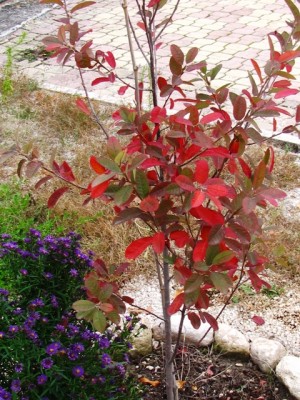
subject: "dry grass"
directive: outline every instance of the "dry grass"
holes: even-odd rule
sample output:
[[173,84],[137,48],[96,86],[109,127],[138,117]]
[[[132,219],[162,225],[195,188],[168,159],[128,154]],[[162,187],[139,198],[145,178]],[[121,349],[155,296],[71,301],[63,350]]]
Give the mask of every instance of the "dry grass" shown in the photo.
[[[0,121],[0,150],[7,148],[14,143],[24,144],[33,141],[41,151],[43,160],[47,160],[56,148],[56,159],[60,161],[65,160],[76,167],[75,171],[79,182],[86,183],[91,179],[92,174],[88,166],[88,156],[102,153],[104,149],[104,141],[100,131],[96,124],[75,107],[75,97],[68,95],[48,92],[38,89],[34,82],[20,75],[13,83],[14,93],[1,104],[2,114]],[[114,213],[112,207],[108,204],[103,205],[99,200],[82,208],[82,198],[74,191],[63,199],[59,203],[53,212],[57,215],[72,214],[73,226],[66,226],[67,229],[77,229],[81,231],[84,237],[84,247],[92,250],[98,255],[109,263],[117,263],[123,261],[124,250],[132,238],[137,237],[139,228],[136,224],[113,227],[111,223]],[[294,277],[299,272],[300,256],[297,246],[300,240],[299,222],[288,222],[278,209],[271,208],[266,214],[267,223],[268,227],[266,244],[271,255],[271,264],[277,268],[283,269]],[[274,173],[274,183],[286,191],[299,186],[300,165],[296,163],[296,156],[279,149],[276,152],[276,161]],[[94,102],[94,106],[98,110],[100,118],[110,132],[115,131],[110,116],[115,107]],[[134,273],[151,273],[153,262],[150,251],[143,260],[139,261]],[[54,187],[60,183],[56,182],[54,186],[49,184],[33,194],[37,202],[45,204]],[[15,175],[16,161],[9,161],[4,169],[0,169],[0,180],[6,180]],[[265,148],[257,150],[252,146],[249,152],[251,157],[255,160]],[[33,186],[31,182],[24,182],[24,191]]]

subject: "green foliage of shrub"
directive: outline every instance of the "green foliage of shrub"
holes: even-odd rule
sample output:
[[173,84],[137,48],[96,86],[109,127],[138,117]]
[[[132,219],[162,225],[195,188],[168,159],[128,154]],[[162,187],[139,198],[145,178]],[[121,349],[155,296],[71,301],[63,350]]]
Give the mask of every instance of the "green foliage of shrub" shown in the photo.
[[137,400],[141,398],[138,385],[128,371],[128,339],[135,322],[128,316],[122,329],[109,330],[104,334],[90,331],[88,322],[77,320],[69,305],[82,294],[83,275],[92,267],[91,255],[81,252],[79,235],[72,232],[64,237],[42,236],[38,230],[32,228],[23,240],[13,240],[7,233],[0,236],[0,256],[2,264],[7,272],[5,278],[13,289],[11,293],[5,288],[0,289],[0,399],[87,399],[91,400],[122,399]]

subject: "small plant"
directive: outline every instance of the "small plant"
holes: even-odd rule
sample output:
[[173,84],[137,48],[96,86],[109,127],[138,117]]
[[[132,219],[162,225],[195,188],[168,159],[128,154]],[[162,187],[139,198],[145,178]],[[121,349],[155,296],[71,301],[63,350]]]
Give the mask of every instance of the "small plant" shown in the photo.
[[81,251],[78,235],[72,233],[64,237],[55,237],[49,236],[42,238],[40,232],[32,229],[22,242],[15,242],[6,234],[2,235],[0,241],[1,268],[7,270],[7,279],[13,289],[11,293],[6,289],[0,289],[0,354],[0,398],[5,399],[93,399],[97,400],[116,399],[140,399],[139,387],[131,377],[127,367],[129,359],[127,353],[130,346],[128,339],[136,320],[126,316],[123,327],[109,330],[104,334],[92,332],[85,321],[78,321],[70,306],[82,291],[82,281],[84,273],[91,269],[92,259]]
[[269,288],[263,288],[261,293],[272,299],[280,296],[284,293],[284,289],[275,285],[273,285]]
[[21,44],[22,44],[26,36],[26,32],[23,32],[15,45],[7,47],[5,52],[6,56],[6,61],[4,65],[3,74],[3,78],[1,90],[2,98],[4,99],[6,98],[13,93],[12,74],[13,76],[13,63],[15,55],[15,49]]

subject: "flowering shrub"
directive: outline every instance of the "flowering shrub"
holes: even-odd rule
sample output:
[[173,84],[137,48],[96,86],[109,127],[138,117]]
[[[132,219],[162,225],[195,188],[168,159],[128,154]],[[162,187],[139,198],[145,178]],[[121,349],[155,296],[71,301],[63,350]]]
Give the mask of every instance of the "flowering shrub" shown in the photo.
[[82,291],[82,279],[84,274],[92,265],[91,254],[85,254],[80,250],[79,235],[71,233],[65,237],[57,237],[47,236],[43,239],[39,231],[32,229],[24,239],[18,242],[12,241],[9,235],[3,234],[0,238],[0,253],[1,267],[7,271],[7,279],[13,283],[14,292],[10,294],[8,290],[0,288],[0,399],[7,399],[136,399],[140,398],[138,386],[127,371],[128,357],[127,352],[129,347],[128,338],[135,321],[127,316],[123,329],[109,330],[104,334],[92,332],[85,321],[78,321],[69,307]]

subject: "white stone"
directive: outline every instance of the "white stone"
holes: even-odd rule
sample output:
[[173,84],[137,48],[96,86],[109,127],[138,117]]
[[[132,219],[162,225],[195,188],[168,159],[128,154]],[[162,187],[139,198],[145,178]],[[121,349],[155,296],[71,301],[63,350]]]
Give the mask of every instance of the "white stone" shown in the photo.
[[249,342],[245,336],[238,330],[226,324],[219,324],[219,329],[215,333],[215,342],[218,347],[227,352],[233,354],[237,353],[245,356],[249,356],[250,351],[250,347]]
[[[207,323],[202,323],[199,329],[194,329],[190,322],[186,316],[184,323],[182,331],[181,340],[187,343],[192,344],[199,346],[206,346],[210,345],[213,341],[213,330],[211,329],[203,340],[199,344],[199,341],[204,335],[211,326]],[[176,340],[180,322],[181,316],[180,314],[174,314],[171,318],[171,324],[172,336],[173,340]],[[160,323],[159,325],[153,325],[153,337],[157,340],[163,340],[164,336],[164,324]]]
[[276,367],[276,375],[283,383],[288,389],[293,396],[298,400],[300,400],[300,358],[295,356],[288,355],[283,357]]
[[140,330],[137,336],[136,337],[135,331],[132,333],[131,337],[131,341],[133,348],[129,351],[130,355],[134,357],[138,355],[142,355],[144,356],[152,353],[152,330],[148,328],[145,328]]
[[250,355],[253,362],[258,365],[260,369],[264,372],[268,373],[275,369],[276,366],[283,356],[284,357],[286,354],[286,350],[284,346],[279,342],[275,340],[271,340],[263,338],[257,338],[252,341],[250,348]]

